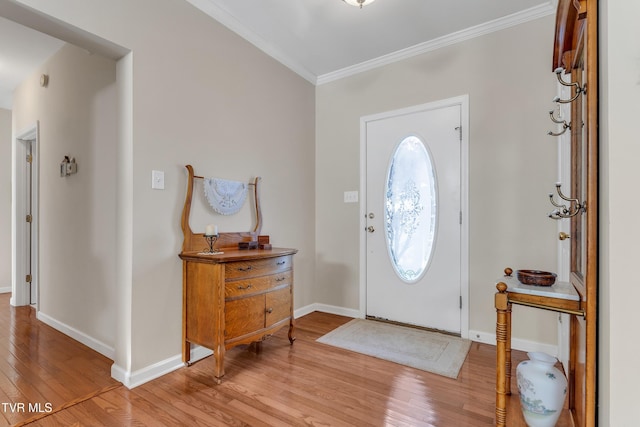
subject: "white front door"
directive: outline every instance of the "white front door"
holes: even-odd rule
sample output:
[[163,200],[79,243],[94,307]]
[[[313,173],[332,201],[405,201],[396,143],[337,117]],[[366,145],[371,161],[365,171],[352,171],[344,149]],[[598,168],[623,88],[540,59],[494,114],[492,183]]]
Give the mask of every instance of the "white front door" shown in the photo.
[[460,334],[462,308],[462,217],[461,180],[462,173],[461,128],[461,105],[427,105],[395,112],[380,118],[365,119],[366,147],[366,316],[421,326]]

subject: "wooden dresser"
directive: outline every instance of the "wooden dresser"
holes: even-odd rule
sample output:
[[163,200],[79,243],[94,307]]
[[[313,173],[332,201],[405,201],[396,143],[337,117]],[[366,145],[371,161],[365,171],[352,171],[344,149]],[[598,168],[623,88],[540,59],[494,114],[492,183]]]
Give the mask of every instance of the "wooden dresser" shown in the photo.
[[183,261],[183,361],[189,364],[191,343],[198,344],[214,351],[215,363],[215,377],[219,383],[224,373],[224,355],[226,350],[238,345],[262,341],[284,326],[289,326],[288,335],[290,342],[294,342],[293,299],[293,255],[298,251],[294,249],[275,248],[268,250],[247,250],[225,249],[223,254],[209,255],[200,255],[196,252],[181,253],[180,257]]
[[[182,354],[183,360],[188,366],[191,356],[191,344],[198,344],[213,351],[215,360],[215,378],[219,384],[225,372],[224,363],[225,351],[241,344],[254,344],[259,351],[261,342],[283,327],[287,325],[289,342],[294,343],[293,290],[293,257],[298,249],[278,248],[260,249],[239,249],[239,243],[257,242],[261,229],[262,219],[258,191],[259,177],[247,185],[253,186],[253,205],[256,224],[250,232],[221,232],[212,245],[202,233],[193,233],[189,221],[195,180],[204,178],[195,174],[192,166],[187,164],[188,184],[181,222],[184,239],[180,256],[183,263],[183,337]],[[213,248],[222,253],[210,253]]]

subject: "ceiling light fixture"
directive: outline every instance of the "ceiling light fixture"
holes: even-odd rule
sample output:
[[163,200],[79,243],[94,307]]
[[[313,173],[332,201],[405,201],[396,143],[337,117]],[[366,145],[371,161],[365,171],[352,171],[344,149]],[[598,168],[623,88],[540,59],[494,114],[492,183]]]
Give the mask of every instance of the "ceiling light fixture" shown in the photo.
[[353,6],[357,6],[361,8],[365,5],[367,5],[372,3],[376,0],[342,0],[346,3]]

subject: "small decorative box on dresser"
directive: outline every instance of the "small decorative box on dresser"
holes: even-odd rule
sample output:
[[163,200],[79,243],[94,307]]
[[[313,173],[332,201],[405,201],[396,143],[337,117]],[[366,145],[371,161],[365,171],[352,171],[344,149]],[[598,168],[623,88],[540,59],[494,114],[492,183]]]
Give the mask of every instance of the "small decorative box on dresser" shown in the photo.
[[201,176],[196,176],[191,165],[185,166],[189,174],[187,192],[181,222],[184,239],[180,256],[183,263],[183,340],[182,353],[183,361],[189,366],[191,355],[191,344],[197,344],[214,351],[215,362],[214,375],[219,385],[225,372],[224,367],[225,351],[241,344],[255,344],[256,349],[260,349],[261,342],[283,327],[287,325],[289,342],[294,343],[293,292],[293,255],[297,253],[297,249],[266,247],[257,250],[262,221],[258,190],[259,178],[248,184],[253,190],[254,213],[256,224],[252,231],[217,233],[218,226],[210,225],[205,228],[206,233],[193,233],[189,223],[194,184],[194,179],[205,179]]
[[190,343],[198,344],[214,351],[215,363],[215,377],[219,383],[224,373],[224,355],[226,350],[238,345],[262,341],[287,324],[290,343],[294,342],[293,301],[293,256],[298,250],[292,249],[274,248],[270,250],[241,250],[225,249],[223,254],[201,255],[196,252],[179,254],[183,264],[183,362],[190,363]]

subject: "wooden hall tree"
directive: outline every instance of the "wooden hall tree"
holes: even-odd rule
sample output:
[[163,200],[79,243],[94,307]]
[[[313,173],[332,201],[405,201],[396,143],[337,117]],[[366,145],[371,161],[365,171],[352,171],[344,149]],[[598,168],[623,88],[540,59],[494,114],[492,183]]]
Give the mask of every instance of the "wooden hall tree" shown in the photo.
[[596,360],[597,338],[598,260],[598,100],[598,50],[597,46],[598,0],[560,0],[558,6],[553,63],[553,71],[561,67],[575,85],[572,89],[571,116],[571,197],[579,199],[585,206],[583,210],[571,218],[571,267],[570,281],[579,294],[584,316],[570,315],[569,407],[575,426],[596,426]]
[[571,133],[571,182],[568,190],[557,183],[557,194],[551,200],[557,208],[550,216],[556,219],[570,218],[570,279],[565,296],[560,297],[557,293],[550,296],[539,292],[523,293],[503,282],[498,283],[495,304],[497,312],[496,333],[496,426],[503,427],[507,424],[507,396],[511,394],[511,311],[513,303],[570,314],[570,353],[568,371],[568,405],[573,425],[577,427],[592,427],[596,425],[596,375],[598,272],[598,83],[597,17],[598,0],[559,0],[558,4],[552,69],[556,74],[561,84],[570,87],[571,95],[566,99],[556,98],[556,102],[570,104],[571,112],[564,125]]

